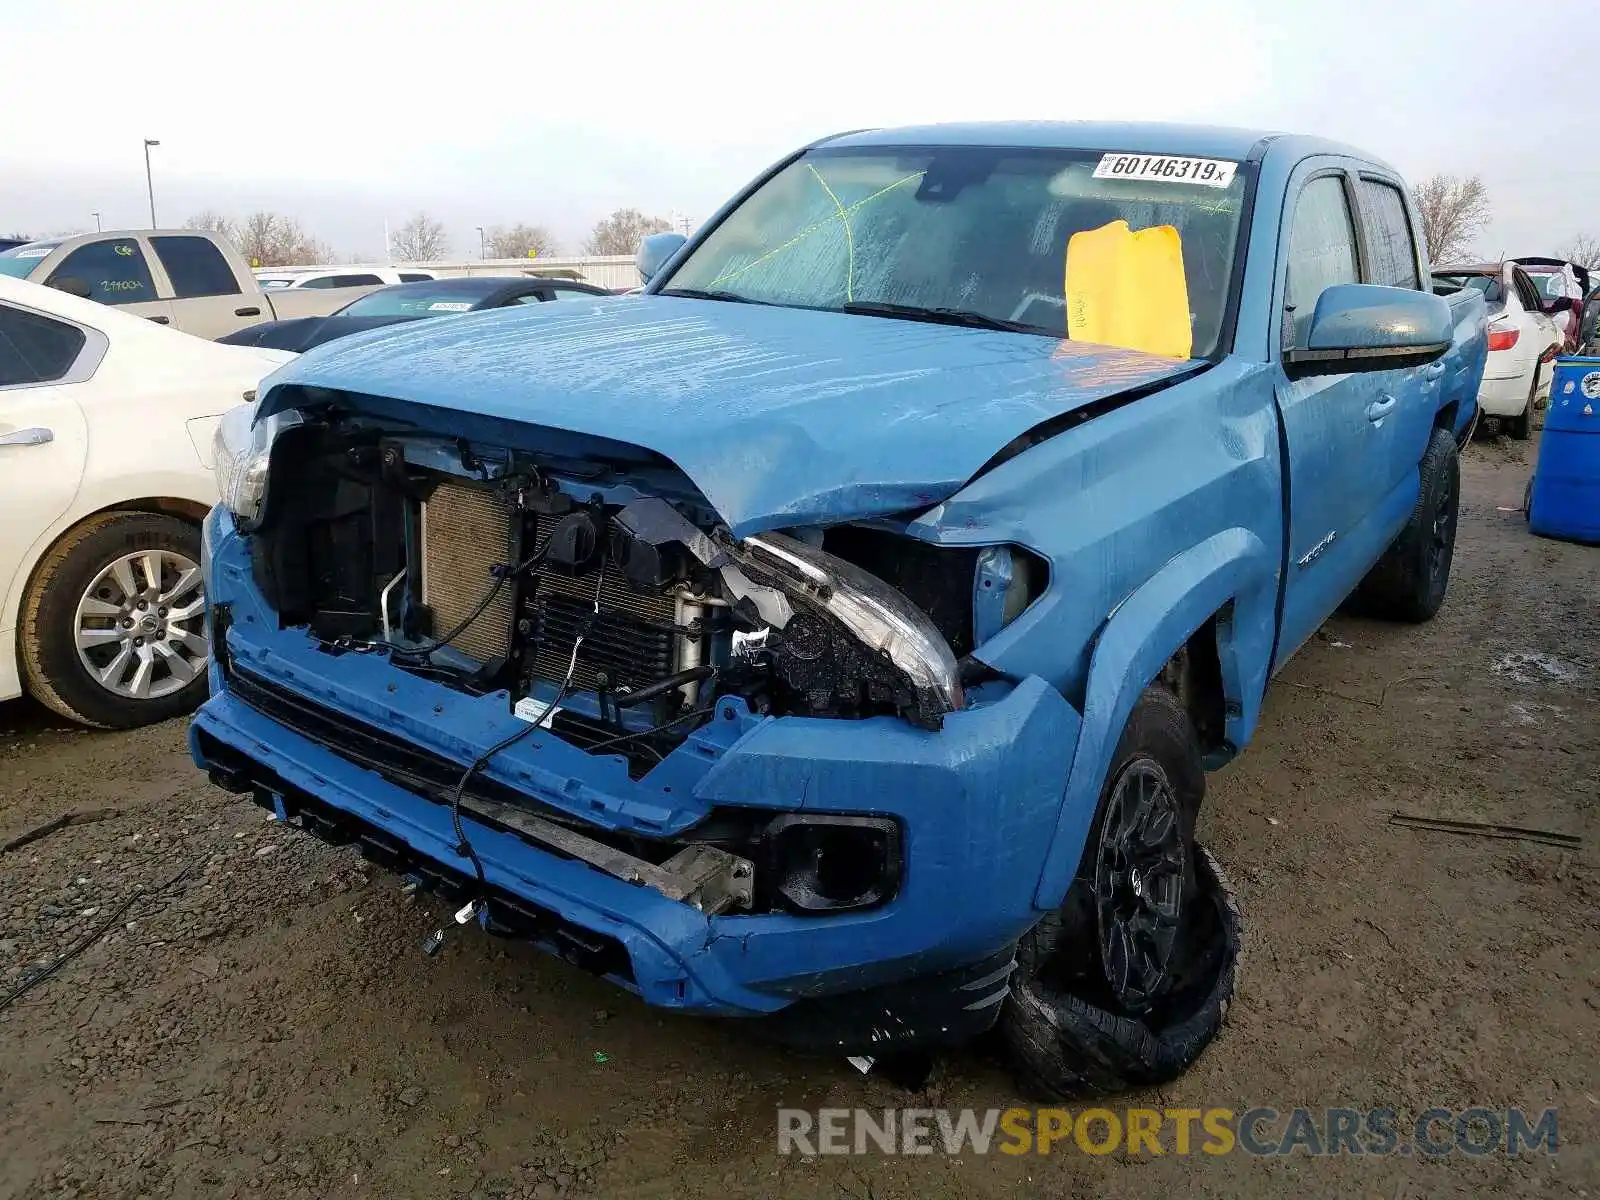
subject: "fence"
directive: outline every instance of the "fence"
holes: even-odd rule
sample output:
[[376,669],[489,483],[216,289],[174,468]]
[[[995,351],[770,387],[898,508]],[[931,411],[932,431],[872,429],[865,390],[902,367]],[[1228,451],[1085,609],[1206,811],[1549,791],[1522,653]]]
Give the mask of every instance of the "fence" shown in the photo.
[[[586,282],[610,289],[637,287],[642,283],[632,255],[616,256],[563,256],[482,260],[338,264],[309,264],[271,268],[270,273],[279,274],[310,270],[328,270],[336,266],[341,272],[375,268],[424,269],[443,276],[550,274],[574,272]],[[257,273],[265,273],[270,269],[262,268]]]

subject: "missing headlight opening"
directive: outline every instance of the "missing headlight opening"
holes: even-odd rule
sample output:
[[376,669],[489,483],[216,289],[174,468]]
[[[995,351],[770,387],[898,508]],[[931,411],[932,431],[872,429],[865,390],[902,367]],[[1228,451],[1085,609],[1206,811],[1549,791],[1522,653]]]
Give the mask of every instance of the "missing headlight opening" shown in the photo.
[[[735,540],[690,499],[656,497],[602,469],[557,474],[525,455],[309,420],[287,428],[271,447],[273,486],[252,536],[254,577],[286,628],[304,626],[328,651],[384,654],[394,666],[474,695],[506,694],[515,713],[543,713],[560,692],[549,727],[562,740],[596,754],[622,756],[640,779],[714,716],[719,700],[737,696],[752,714],[853,719],[891,715],[932,731],[964,703],[958,660],[992,621],[981,615],[982,551],[934,547],[878,529],[832,528],[817,546],[777,531]],[[815,888],[849,907],[851,835],[831,838],[827,870],[844,878]],[[1018,567],[1005,577],[1007,620],[1026,605],[1041,581],[1020,551]]]

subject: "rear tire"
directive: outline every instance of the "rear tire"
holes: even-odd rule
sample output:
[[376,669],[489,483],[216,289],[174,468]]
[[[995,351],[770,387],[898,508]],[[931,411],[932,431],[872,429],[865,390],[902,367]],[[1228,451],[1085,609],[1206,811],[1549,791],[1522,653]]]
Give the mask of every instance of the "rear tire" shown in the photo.
[[170,515],[124,512],[93,517],[64,535],[38,565],[23,602],[18,641],[26,686],[39,701],[66,718],[91,726],[124,730],[189,713],[204,700],[208,692],[203,589],[198,575],[202,541],[198,527]]
[[1353,606],[1359,612],[1381,619],[1413,623],[1428,621],[1442,606],[1447,592],[1459,513],[1459,453],[1450,431],[1440,428],[1434,430],[1421,462],[1419,495],[1407,525],[1358,587]]

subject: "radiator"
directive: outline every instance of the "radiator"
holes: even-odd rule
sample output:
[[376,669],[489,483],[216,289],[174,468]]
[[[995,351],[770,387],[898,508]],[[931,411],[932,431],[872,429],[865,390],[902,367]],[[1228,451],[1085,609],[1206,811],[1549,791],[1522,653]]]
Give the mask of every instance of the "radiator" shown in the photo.
[[[423,603],[432,610],[434,636],[445,634],[466,619],[494,583],[490,568],[510,558],[510,516],[497,493],[487,488],[448,483],[437,488],[423,507],[421,544],[423,563],[421,587]],[[509,652],[514,599],[512,586],[506,585],[482,615],[448,644],[482,663]]]
[[[674,595],[636,593],[614,567],[574,576],[537,569],[515,585],[508,583],[485,612],[449,644],[480,662],[520,653],[518,668],[524,691],[540,680],[558,685],[567,676],[574,641],[584,621],[593,614],[598,589],[600,611],[584,639],[573,672],[573,690],[594,690],[597,672],[605,671],[609,688],[637,688],[668,675],[690,661],[682,628],[699,610],[683,613]],[[477,606],[492,583],[491,566],[512,558],[511,519],[496,492],[477,485],[448,483],[436,489],[422,511],[423,601],[432,609],[435,637],[455,628]],[[522,545],[524,554],[543,542],[555,518],[531,515]]]

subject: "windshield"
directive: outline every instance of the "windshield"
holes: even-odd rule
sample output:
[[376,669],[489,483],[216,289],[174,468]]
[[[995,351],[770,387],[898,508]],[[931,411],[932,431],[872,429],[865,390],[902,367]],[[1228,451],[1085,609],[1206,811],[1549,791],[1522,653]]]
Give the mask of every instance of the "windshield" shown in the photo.
[[398,286],[368,294],[343,307],[335,315],[354,317],[386,317],[390,316],[431,317],[450,313],[470,311],[484,296],[465,292],[458,288],[439,287],[418,283]]
[[18,278],[25,278],[38,266],[40,261],[51,253],[59,243],[28,243],[0,253],[0,274]]
[[[1101,273],[1095,295],[1120,295],[1122,306],[1135,310],[1158,286],[1187,317],[1196,358],[1216,354],[1224,323],[1247,176],[1232,163],[1142,155],[983,147],[947,147],[932,149],[811,150],[769,179],[713,230],[657,290],[667,294],[697,292],[762,303],[835,310],[887,305],[972,315],[1055,338],[1068,336],[1067,293],[1079,294],[1093,267]],[[1069,238],[1125,220],[1133,233],[1167,225],[1166,244],[1182,247],[1165,272],[1106,270],[1110,257],[1075,254],[1077,282],[1068,270]]]

